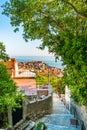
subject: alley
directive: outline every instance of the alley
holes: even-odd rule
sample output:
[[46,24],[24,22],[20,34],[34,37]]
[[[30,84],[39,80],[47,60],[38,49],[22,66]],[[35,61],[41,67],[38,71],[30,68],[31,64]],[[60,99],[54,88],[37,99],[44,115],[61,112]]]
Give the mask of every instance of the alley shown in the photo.
[[[78,126],[80,125],[76,126],[75,121],[76,120],[72,114],[71,115],[69,111],[60,99],[57,94],[54,93],[53,96],[53,105],[52,114],[47,115],[39,120],[37,121],[40,122],[44,122],[47,128],[47,130],[80,130],[80,126]],[[74,123],[71,123],[71,121],[74,121]]]

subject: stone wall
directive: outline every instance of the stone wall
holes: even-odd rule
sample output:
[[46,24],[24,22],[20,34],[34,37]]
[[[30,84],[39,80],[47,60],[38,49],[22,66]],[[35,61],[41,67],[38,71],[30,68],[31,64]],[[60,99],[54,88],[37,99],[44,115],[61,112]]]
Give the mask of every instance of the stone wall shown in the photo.
[[26,116],[29,120],[30,119],[34,121],[41,117],[43,117],[43,116],[52,112],[52,96],[51,96],[47,97],[47,98],[43,100],[30,103],[28,103],[26,109],[25,108],[26,114],[25,118]]
[[[74,113],[74,116],[81,120],[82,125],[83,129],[81,130],[85,130],[86,129],[87,130],[87,107],[86,106],[82,106],[78,105],[73,102],[71,104],[71,111],[73,115]],[[84,129],[84,127],[85,127],[85,128]]]
[[28,99],[24,102],[23,103],[23,119],[18,122],[13,126],[12,115],[12,110],[10,107],[8,110],[8,120],[9,124],[8,128],[11,130],[12,130],[17,127],[23,122],[24,122],[25,119],[29,119],[33,121],[35,121],[41,117],[42,117],[47,114],[50,114],[52,111],[52,96],[53,95],[49,96],[43,100],[38,101],[34,101],[30,103],[29,99]]

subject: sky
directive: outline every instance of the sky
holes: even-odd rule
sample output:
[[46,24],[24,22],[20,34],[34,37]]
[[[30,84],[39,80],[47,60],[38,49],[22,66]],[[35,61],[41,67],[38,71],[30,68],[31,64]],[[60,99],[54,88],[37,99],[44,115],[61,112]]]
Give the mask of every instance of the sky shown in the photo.
[[6,53],[10,56],[53,56],[51,53],[50,55],[47,48],[44,50],[43,51],[36,48],[37,46],[38,48],[41,43],[41,41],[40,40],[30,41],[29,39],[29,42],[25,42],[25,41],[22,37],[22,33],[21,29],[20,31],[15,33],[13,30],[15,29],[11,26],[10,21],[10,20],[7,16],[3,15],[2,14],[2,10],[1,5],[5,3],[4,2],[7,0],[0,0],[0,42],[3,42],[4,46],[5,44],[6,49]]

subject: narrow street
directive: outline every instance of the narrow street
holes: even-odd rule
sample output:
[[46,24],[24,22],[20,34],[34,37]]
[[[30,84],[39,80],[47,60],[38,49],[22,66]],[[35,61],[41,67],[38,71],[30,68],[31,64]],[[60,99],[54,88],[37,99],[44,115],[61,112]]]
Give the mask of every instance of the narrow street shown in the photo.
[[46,125],[47,129],[45,130],[81,130],[79,125],[76,125],[75,120],[76,122],[76,120],[72,114],[70,114],[69,110],[68,110],[61,100],[59,99],[58,95],[54,93],[53,96],[53,107],[52,114],[47,115],[39,120],[37,121],[40,122],[44,122]]
[[[53,102],[52,113],[43,117],[39,119],[37,119],[39,120],[35,122],[31,121],[27,122],[27,127],[24,127],[23,123],[22,125],[23,126],[16,130],[21,130],[23,127],[23,130],[31,130],[35,124],[35,123],[37,124],[39,122],[44,122],[46,126],[46,130],[81,130],[81,126],[79,125],[79,121],[77,121],[74,117],[74,115],[70,114],[70,112],[66,107],[62,101],[60,99],[57,94],[53,93]],[[35,130],[34,128],[33,130]]]

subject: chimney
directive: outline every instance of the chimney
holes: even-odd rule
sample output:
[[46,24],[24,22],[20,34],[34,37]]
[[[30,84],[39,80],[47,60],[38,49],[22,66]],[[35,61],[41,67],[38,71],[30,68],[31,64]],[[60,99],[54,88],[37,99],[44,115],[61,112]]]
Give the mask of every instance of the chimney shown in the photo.
[[11,58],[12,66],[12,77],[15,77],[15,67],[16,59],[15,58]]

